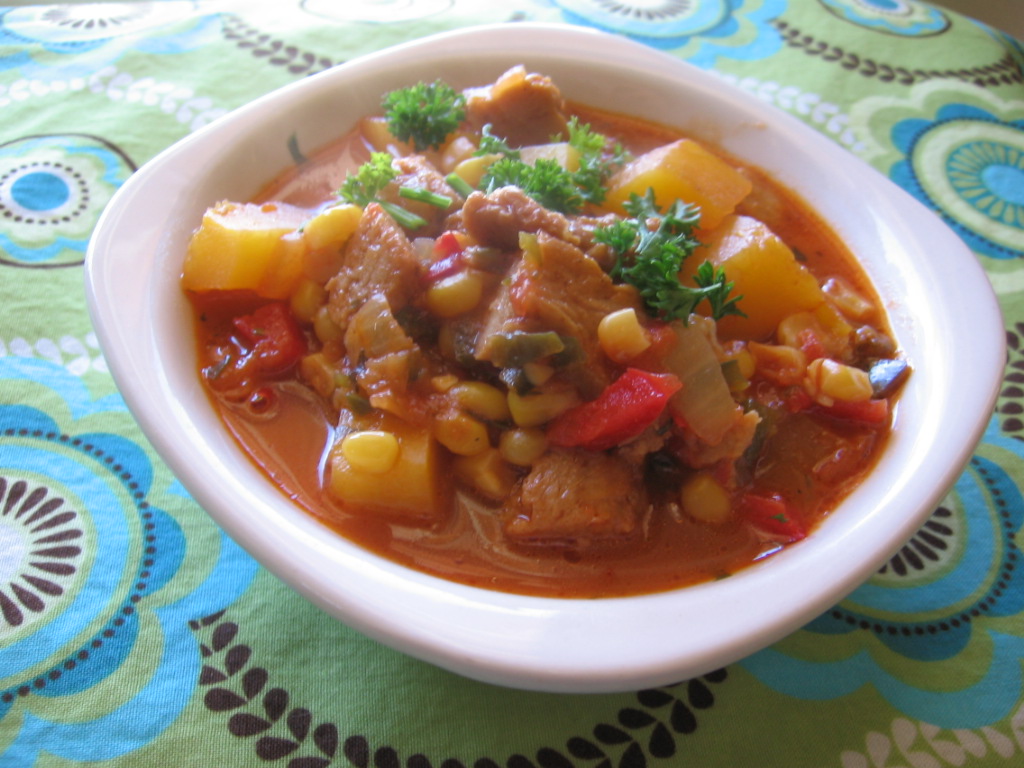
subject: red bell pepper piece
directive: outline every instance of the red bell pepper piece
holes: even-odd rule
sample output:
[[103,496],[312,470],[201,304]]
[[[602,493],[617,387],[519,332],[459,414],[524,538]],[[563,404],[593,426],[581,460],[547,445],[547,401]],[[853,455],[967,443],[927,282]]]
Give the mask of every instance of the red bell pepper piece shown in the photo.
[[275,375],[283,373],[298,363],[306,351],[305,336],[287,305],[282,302],[276,302],[263,305],[250,314],[235,318],[233,324],[249,353],[249,363],[257,373],[267,375]]
[[462,253],[457,253],[451,255],[442,257],[438,260],[434,261],[428,266],[422,280],[427,286],[437,282],[458,272],[462,267]]
[[463,266],[463,256],[465,248],[454,231],[445,231],[435,239],[433,247],[434,261],[428,266],[423,279],[426,284],[432,284],[458,272]]
[[671,374],[658,374],[629,367],[624,373],[604,390],[598,398],[566,411],[551,422],[547,431],[549,444],[559,447],[580,447],[592,450],[605,450],[621,444],[639,435],[658,419],[670,399],[682,386],[678,378]]
[[783,499],[777,495],[766,496],[752,493],[742,495],[738,508],[743,518],[761,534],[772,540],[787,543],[798,541],[806,537],[807,532],[802,522],[791,513]]

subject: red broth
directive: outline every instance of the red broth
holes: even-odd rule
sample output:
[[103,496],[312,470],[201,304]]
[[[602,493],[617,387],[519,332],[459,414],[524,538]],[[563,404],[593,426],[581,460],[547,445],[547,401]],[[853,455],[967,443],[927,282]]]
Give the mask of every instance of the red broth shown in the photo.
[[[584,540],[569,536],[534,539],[509,536],[507,504],[457,476],[460,457],[442,446],[434,470],[444,491],[441,515],[419,520],[370,505],[347,504],[329,490],[332,453],[354,418],[311,386],[297,365],[285,371],[217,380],[230,350],[239,351],[239,319],[269,302],[248,290],[191,290],[201,375],[226,426],[257,465],[291,499],[328,528],[387,559],[454,581],[507,592],[562,597],[604,597],[656,592],[725,577],[787,546],[796,546],[875,465],[891,428],[891,407],[866,419],[858,409],[835,410],[756,370],[733,396],[745,412],[756,408],[761,415],[758,432],[739,458],[697,467],[661,462],[664,447],[645,455],[641,480],[646,493],[634,526],[626,535]],[[762,173],[716,153],[753,184],[735,212],[761,220],[797,254],[798,262],[822,284],[831,279],[867,304],[850,323],[852,346],[862,368],[870,367],[863,360],[898,360],[898,353],[887,334],[884,314],[868,281],[845,246],[808,205]],[[357,130],[271,183],[258,200],[290,203],[314,215],[370,153],[366,136]],[[637,156],[681,138],[675,130],[573,105],[572,112]],[[687,513],[680,491],[696,475],[725,489],[732,508],[728,515],[710,521]],[[440,379],[460,369],[442,359],[429,383],[418,381],[408,386],[423,402],[438,403]],[[298,322],[307,354],[338,346],[319,338],[311,323]],[[516,466],[504,474],[519,495],[529,468]],[[645,435],[676,429],[663,414]],[[753,339],[723,340],[730,350],[747,349]],[[416,417],[428,432],[439,408]],[[490,424],[490,439],[496,443],[499,427]],[[774,337],[755,342],[779,345]]]

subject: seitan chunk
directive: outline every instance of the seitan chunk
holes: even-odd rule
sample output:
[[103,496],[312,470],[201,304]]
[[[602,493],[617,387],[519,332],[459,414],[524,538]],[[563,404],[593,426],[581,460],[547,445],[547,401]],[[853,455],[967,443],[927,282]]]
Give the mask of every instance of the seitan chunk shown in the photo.
[[558,449],[549,451],[537,461],[504,510],[504,526],[508,538],[519,543],[548,544],[579,547],[623,540],[639,530],[642,517],[648,505],[638,466],[609,453]]
[[554,331],[564,338],[576,339],[582,356],[581,366],[587,377],[586,391],[580,390],[585,397],[594,397],[614,378],[614,369],[602,351],[598,339],[598,325],[607,314],[625,308],[641,309],[638,294],[632,286],[615,284],[596,262],[574,245],[541,232],[538,236],[539,259],[522,259],[511,277],[510,302],[516,316],[535,322],[537,326]]
[[548,76],[528,72],[520,65],[508,70],[491,85],[465,90],[467,121],[478,131],[488,124],[492,125],[492,133],[503,138],[513,147],[519,147],[550,142],[552,137],[564,133],[567,123],[565,103],[559,90]]
[[466,201],[462,213],[462,227],[481,244],[511,251],[518,248],[520,232],[536,233],[543,231],[555,237],[572,241],[576,239],[569,222],[563,214],[546,209],[515,186],[506,186],[489,193],[473,192]]
[[373,295],[382,294],[393,312],[397,312],[407,305],[417,289],[418,281],[418,264],[413,247],[404,232],[379,204],[371,203],[365,209],[356,230],[344,247],[341,267],[336,275],[326,284],[329,295],[328,311],[332,320],[344,333],[357,310]]
[[754,411],[738,412],[736,418],[719,443],[711,445],[699,438],[696,434],[689,430],[682,431],[682,440],[676,451],[678,457],[687,466],[693,468],[707,467],[722,461],[735,462],[741,457],[752,443],[761,420],[759,415]]
[[[426,225],[415,232],[416,236],[423,236],[428,230],[432,232],[439,231],[442,224],[448,216],[458,210],[461,203],[461,198],[446,181],[444,176],[431,162],[421,155],[412,155],[393,159],[393,166],[400,174],[381,192],[381,198],[397,205],[419,216],[427,221]],[[451,199],[451,204],[445,208],[401,197],[398,190],[402,187],[425,190]]]

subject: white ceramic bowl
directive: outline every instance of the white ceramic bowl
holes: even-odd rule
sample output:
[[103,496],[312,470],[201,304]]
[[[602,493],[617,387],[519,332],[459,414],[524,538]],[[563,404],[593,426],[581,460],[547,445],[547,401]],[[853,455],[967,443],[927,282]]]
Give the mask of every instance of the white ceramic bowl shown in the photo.
[[[473,678],[516,687],[565,692],[602,692],[668,684],[731,663],[785,636],[836,603],[865,580],[916,531],[962,471],[991,414],[1004,362],[1002,318],[987,279],[970,251],[938,218],[871,168],[811,129],[703,71],[636,43],[581,28],[524,24],[477,28],[428,38],[355,60],[262,97],[190,136],[154,158],[124,184],[97,226],[87,257],[87,288],[95,327],[116,384],[155,448],[203,508],[262,564],[326,611],[382,643]],[[455,584],[406,569],[363,550],[318,524],[286,499],[252,464],[221,425],[197,377],[189,306],[178,285],[187,240],[205,208],[220,199],[246,200],[291,163],[289,138],[306,151],[323,145],[348,130],[359,116],[378,111],[381,93],[437,76],[459,87],[486,83],[518,62],[551,76],[572,100],[675,125],[761,167],[815,204],[861,259],[887,306],[895,336],[915,369],[898,406],[894,435],[874,473],[806,540],[728,579],[664,593],[617,599],[565,600],[503,594]]]

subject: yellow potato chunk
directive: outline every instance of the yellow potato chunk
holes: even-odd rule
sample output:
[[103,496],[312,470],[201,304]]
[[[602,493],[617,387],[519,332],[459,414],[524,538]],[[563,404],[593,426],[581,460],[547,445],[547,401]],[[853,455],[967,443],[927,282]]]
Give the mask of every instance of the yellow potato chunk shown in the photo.
[[726,162],[694,140],[682,139],[647,152],[629,163],[610,179],[605,204],[611,211],[624,214],[623,205],[633,193],[643,197],[649,188],[653,189],[656,202],[661,210],[666,210],[676,200],[699,205],[701,209],[700,227],[705,230],[717,227],[752,190],[751,182]]
[[391,132],[386,118],[377,116],[362,118],[359,124],[360,130],[366,140],[376,152],[388,152],[396,156],[412,155],[413,149],[411,145],[396,138]]
[[182,284],[185,289],[199,292],[218,290],[250,290],[265,298],[279,299],[288,297],[301,278],[305,245],[298,231],[308,217],[308,211],[282,203],[245,203],[221,202],[209,209],[204,215],[200,226],[190,240],[183,269]]
[[767,338],[775,330],[782,319],[796,312],[813,310],[824,302],[825,297],[816,279],[796,258],[791,249],[764,224],[750,217],[732,216],[706,237],[706,248],[700,248],[689,261],[688,267],[695,268],[706,259],[716,266],[723,268],[727,279],[735,283],[734,295],[743,296],[738,305],[747,317],[728,316],[719,320],[718,329],[722,338],[756,340]]
[[398,419],[385,417],[378,429],[394,435],[398,444],[397,456],[385,471],[366,471],[350,462],[340,442],[330,451],[329,462],[328,493],[352,512],[379,516],[388,520],[423,526],[439,523],[446,517],[448,510],[448,495],[442,463],[442,449],[428,431],[415,428]]
[[542,159],[552,161],[570,172],[575,172],[579,169],[580,151],[566,142],[555,142],[546,144],[526,146],[520,149],[520,159],[529,165],[535,165],[537,161]]

